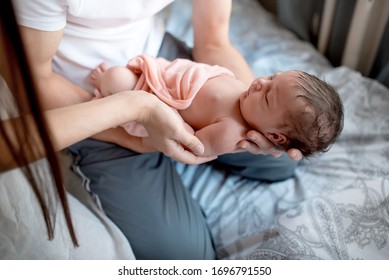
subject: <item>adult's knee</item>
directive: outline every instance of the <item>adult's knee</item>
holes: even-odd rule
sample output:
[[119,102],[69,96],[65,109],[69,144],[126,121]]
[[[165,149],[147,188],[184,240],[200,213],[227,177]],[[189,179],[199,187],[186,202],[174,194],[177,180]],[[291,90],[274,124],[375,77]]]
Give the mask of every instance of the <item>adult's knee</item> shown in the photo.
[[250,179],[269,181],[281,181],[292,177],[299,162],[292,160],[285,154],[278,158],[276,158],[270,155],[255,155],[248,153],[242,153],[238,154],[232,154],[220,156],[215,163],[223,167],[222,168],[227,170],[232,173]]
[[173,190],[166,186],[160,185],[162,190],[159,194],[157,189],[151,190],[148,186],[144,185],[144,193],[140,188],[136,191],[120,192],[121,197],[109,202],[107,195],[103,199],[103,206],[106,206],[105,211],[119,227],[128,239],[132,247],[134,253],[137,259],[215,259],[215,253],[211,235],[202,212],[197,204],[184,189],[177,189]]
[[[130,237],[130,243],[137,259],[180,260],[194,260],[215,259],[216,254],[208,230],[204,228],[185,228],[169,227],[165,225],[160,226],[154,225],[155,226],[152,232],[143,231],[140,235],[135,234],[134,232],[125,234]],[[193,232],[194,229],[197,232]]]
[[129,241],[137,259],[215,259],[215,254],[212,239],[203,214],[198,204],[184,187],[181,180],[171,160],[159,153],[138,154],[116,146],[96,141],[89,141],[72,149],[80,158],[80,167],[85,176],[89,178],[91,191],[98,196],[105,212],[122,231]]

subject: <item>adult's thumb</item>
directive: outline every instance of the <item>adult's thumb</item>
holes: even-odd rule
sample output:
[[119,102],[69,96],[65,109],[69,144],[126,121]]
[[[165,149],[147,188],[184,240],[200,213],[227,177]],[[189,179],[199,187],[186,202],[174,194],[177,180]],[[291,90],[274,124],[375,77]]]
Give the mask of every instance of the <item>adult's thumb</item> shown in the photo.
[[197,137],[193,135],[188,133],[187,137],[185,139],[182,143],[184,146],[194,154],[200,156],[204,153],[204,146],[201,142]]

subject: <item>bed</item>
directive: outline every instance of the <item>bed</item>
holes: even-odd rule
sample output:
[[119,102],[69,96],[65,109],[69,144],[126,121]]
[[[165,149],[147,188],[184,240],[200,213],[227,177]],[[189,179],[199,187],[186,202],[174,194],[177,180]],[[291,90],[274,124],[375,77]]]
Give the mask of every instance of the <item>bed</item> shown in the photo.
[[[193,197],[201,204],[213,236],[218,259],[389,259],[389,89],[372,79],[364,77],[360,73],[345,66],[333,67],[329,62],[311,43],[300,40],[295,34],[280,25],[274,16],[254,0],[233,1],[231,38],[234,44],[245,56],[256,76],[270,75],[278,71],[297,69],[311,73],[334,85],[341,96],[345,109],[345,125],[341,136],[328,153],[300,163],[293,178],[281,182],[271,183],[248,180],[205,165],[190,167],[178,164],[177,167]],[[190,24],[190,1],[176,1],[165,14],[170,32],[192,45],[192,32]]]

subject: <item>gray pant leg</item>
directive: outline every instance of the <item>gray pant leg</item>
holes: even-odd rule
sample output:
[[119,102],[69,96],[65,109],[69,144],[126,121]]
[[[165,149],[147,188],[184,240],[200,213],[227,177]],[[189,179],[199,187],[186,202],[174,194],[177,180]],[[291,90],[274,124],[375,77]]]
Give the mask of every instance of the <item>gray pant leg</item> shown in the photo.
[[216,166],[221,166],[222,168],[227,169],[232,173],[240,175],[247,178],[259,180],[272,181],[278,181],[287,179],[293,176],[298,163],[298,162],[292,160],[285,154],[279,158],[276,158],[272,156],[255,155],[248,153],[240,153],[238,154],[230,154],[219,156],[215,163]]
[[104,210],[122,231],[128,239],[137,259],[215,259],[215,254],[209,231],[202,212],[198,204],[192,198],[182,184],[181,180],[174,167],[172,161],[160,153],[139,154],[107,143],[91,140],[85,140],[71,147],[70,150],[79,157],[78,165],[85,176],[91,180],[90,186],[92,191],[98,195]]

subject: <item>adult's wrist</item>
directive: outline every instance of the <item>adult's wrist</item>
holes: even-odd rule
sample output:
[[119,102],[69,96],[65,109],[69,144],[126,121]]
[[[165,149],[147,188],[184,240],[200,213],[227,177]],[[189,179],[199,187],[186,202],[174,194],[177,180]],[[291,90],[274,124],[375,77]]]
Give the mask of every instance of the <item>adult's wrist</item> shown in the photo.
[[140,123],[143,124],[149,123],[153,117],[155,111],[158,110],[158,107],[161,106],[161,102],[157,97],[152,94],[142,91],[137,91],[136,93],[136,97],[137,99],[135,100],[137,109],[138,113],[135,120]]

